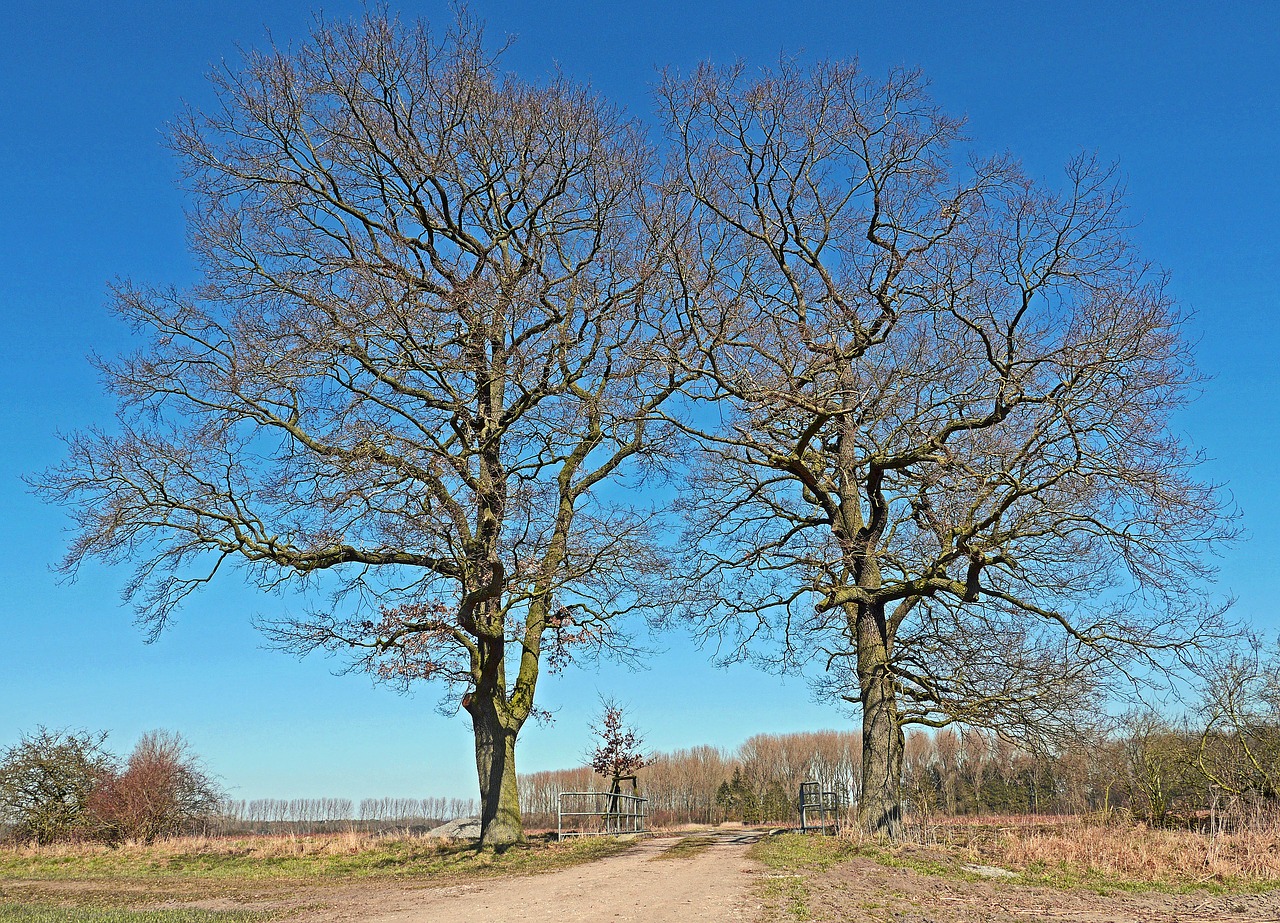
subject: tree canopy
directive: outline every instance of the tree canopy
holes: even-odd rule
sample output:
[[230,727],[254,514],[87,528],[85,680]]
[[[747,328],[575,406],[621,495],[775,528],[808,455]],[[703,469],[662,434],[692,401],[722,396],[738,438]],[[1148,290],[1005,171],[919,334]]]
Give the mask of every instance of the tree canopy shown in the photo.
[[[863,719],[861,822],[870,830],[897,834],[905,725],[960,722],[1025,735],[1071,728],[1117,678],[1153,669],[1220,630],[1220,612],[1198,588],[1213,574],[1209,554],[1233,533],[1231,510],[1170,421],[1198,381],[1180,307],[1132,242],[1116,171],[1087,156],[1069,162],[1062,185],[1034,181],[1009,157],[964,157],[962,125],[935,106],[913,71],[874,81],[849,62],[699,69],[666,76],[656,93],[669,156],[664,165],[643,125],[562,74],[536,84],[507,73],[466,14],[442,37],[376,13],[350,24],[322,24],[297,52],[257,51],[215,76],[216,107],[186,113],[169,134],[190,191],[190,237],[202,278],[188,290],[120,283],[112,302],[143,343],[136,353],[98,363],[119,410],[114,427],[71,434],[65,461],[36,480],[40,491],[71,508],[78,531],[62,566],[71,575],[88,559],[135,566],[125,593],[155,633],[188,596],[233,566],[264,590],[310,590],[308,612],[263,620],[270,637],[291,652],[332,651],[382,680],[405,686],[435,679],[473,721],[485,845],[521,840],[514,751],[542,674],[584,651],[627,650],[620,615],[686,612],[704,632],[785,667],[814,658]],[[684,539],[664,537],[653,507],[657,480],[686,469]]]
[[659,94],[674,157],[670,178],[694,219],[682,264],[701,374],[695,395],[715,405],[714,423],[696,428],[704,453],[692,488],[681,502],[690,516],[685,571],[694,575],[694,617],[743,654],[761,651],[784,666],[817,658],[838,693],[861,708],[864,728],[862,822],[873,831],[897,832],[904,724],[964,722],[1026,735],[1075,728],[1119,673],[1135,676],[1218,631],[1220,611],[1195,589],[1213,572],[1207,553],[1233,534],[1231,512],[1216,488],[1197,477],[1198,457],[1170,424],[1197,381],[1181,309],[1129,239],[1123,192],[1113,169],[1085,156],[1069,162],[1061,189],[1031,180],[1010,158],[963,159],[960,124],[931,103],[920,74],[899,71],[880,83],[845,61],[806,66],[786,60],[772,72],[703,66],[685,78],[669,74]]
[[298,52],[248,52],[240,69],[217,74],[218,109],[187,112],[170,133],[191,194],[190,233],[203,280],[189,291],[122,284],[113,305],[145,341],[138,353],[99,364],[120,409],[115,428],[73,434],[66,461],[41,479],[45,494],[72,507],[80,531],[62,566],[71,573],[89,558],[137,565],[126,593],[155,632],[184,598],[233,563],[263,588],[323,586],[330,601],[303,616],[270,621],[271,636],[289,649],[345,651],[361,667],[392,683],[443,680],[474,721],[487,844],[520,840],[514,764],[515,737],[532,711],[540,666],[619,644],[612,617],[638,605],[643,584],[663,567],[643,504],[601,496],[597,486],[630,473],[660,473],[673,446],[655,412],[681,385],[653,348],[664,308],[649,145],[639,127],[598,96],[560,76],[538,85],[501,73],[476,24],[463,16],[446,37],[373,14],[359,23],[320,27]]

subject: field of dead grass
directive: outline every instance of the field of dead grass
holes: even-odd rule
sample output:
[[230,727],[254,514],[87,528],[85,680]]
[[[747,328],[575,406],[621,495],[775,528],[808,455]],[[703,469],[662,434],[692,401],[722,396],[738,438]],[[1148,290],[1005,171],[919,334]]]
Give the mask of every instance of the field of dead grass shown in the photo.
[[422,836],[384,836],[361,833],[337,833],[300,836],[197,837],[175,838],[148,845],[133,844],[111,847],[95,844],[0,848],[0,881],[15,879],[63,880],[197,878],[233,878],[243,881],[283,878],[314,878],[409,877],[527,873],[563,867],[614,853],[626,846],[610,839],[586,838],[560,843],[541,840],[500,853]]
[[1153,830],[1143,827],[1092,824],[1079,819],[985,818],[934,824],[920,841],[888,844],[849,833],[834,838],[793,834],[763,838],[751,852],[766,868],[759,894],[767,919],[826,921],[924,919],[941,923],[1000,923],[1031,918],[1058,921],[1195,921],[1235,919],[1280,920],[1280,829],[1259,829],[1213,837],[1185,830]]
[[259,836],[224,838],[178,838],[149,845],[127,844],[114,848],[98,845],[0,848],[0,923],[45,923],[59,919],[108,923],[248,923],[285,917],[301,907],[324,904],[327,895],[350,886],[403,882],[419,887],[444,886],[488,877],[532,874],[571,866],[624,851],[630,844],[603,838],[581,838],[561,844],[542,839],[500,853],[420,836],[384,836],[361,833],[338,833],[303,836]]
[[[1055,824],[1033,823],[998,825],[969,832],[969,844],[993,863],[1045,879],[1062,878],[1065,883],[1115,881],[1178,888],[1206,887],[1233,890],[1262,890],[1280,887],[1280,827],[1270,826],[1212,835],[1187,830],[1155,829],[1140,825],[1121,824],[1103,825],[1072,817]],[[964,827],[955,827],[951,836],[965,835]]]

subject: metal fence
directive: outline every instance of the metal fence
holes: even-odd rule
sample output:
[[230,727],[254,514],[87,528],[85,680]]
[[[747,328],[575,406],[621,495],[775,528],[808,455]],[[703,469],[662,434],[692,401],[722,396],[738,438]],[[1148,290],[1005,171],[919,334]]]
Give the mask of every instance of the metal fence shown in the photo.
[[557,830],[560,841],[570,836],[611,835],[642,832],[646,830],[647,809],[647,798],[617,793],[593,792],[561,792],[558,797]]
[[800,810],[801,832],[838,833],[840,817],[840,799],[838,791],[822,791],[820,783],[816,781],[806,781],[800,785]]

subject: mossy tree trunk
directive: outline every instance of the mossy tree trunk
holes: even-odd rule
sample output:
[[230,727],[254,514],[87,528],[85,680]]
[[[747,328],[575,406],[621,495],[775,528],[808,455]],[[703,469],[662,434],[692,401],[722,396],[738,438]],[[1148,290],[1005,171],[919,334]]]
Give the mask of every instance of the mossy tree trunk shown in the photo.
[[481,808],[481,846],[502,849],[525,841],[519,804],[515,755],[519,724],[492,698],[481,699],[473,698],[468,706],[473,723]]
[[857,658],[862,711],[862,789],[857,816],[859,826],[869,834],[898,840],[902,833],[901,785],[904,750],[904,738],[892,673],[889,668],[890,642],[887,638],[882,607],[859,607]]

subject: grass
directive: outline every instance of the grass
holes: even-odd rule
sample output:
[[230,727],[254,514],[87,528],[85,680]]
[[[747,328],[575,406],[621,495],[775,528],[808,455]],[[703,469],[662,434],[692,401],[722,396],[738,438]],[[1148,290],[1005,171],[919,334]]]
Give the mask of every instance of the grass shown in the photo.
[[686,836],[654,857],[652,861],[658,861],[670,859],[687,859],[695,857],[706,851],[715,842],[713,838],[705,836]]
[[808,878],[813,874],[822,872],[838,864],[851,860],[861,854],[859,846],[845,839],[799,834],[784,834],[760,838],[751,848],[747,854],[771,871],[762,879],[761,895],[771,918],[784,913],[797,920],[810,920]]
[[771,875],[764,880],[761,889],[761,896],[767,912],[766,919],[776,919],[782,912],[797,920],[807,920],[811,918],[808,902],[809,898],[809,890],[802,875],[791,874]]
[[793,917],[805,920],[806,880],[837,865],[865,858],[887,867],[908,869],[926,876],[973,882],[984,878],[970,867],[989,864],[1015,873],[1009,883],[1091,891],[1099,894],[1151,891],[1171,893],[1258,893],[1280,888],[1280,829],[1210,837],[1183,830],[1155,830],[1140,826],[1102,826],[1071,818],[1051,822],[1039,817],[1034,823],[1003,825],[985,820],[967,824],[954,822],[934,831],[937,844],[887,844],[848,834],[833,838],[790,834],[762,839],[751,854],[774,872],[791,874],[793,881],[778,873],[766,885],[790,905]]
[[1091,889],[1238,892],[1258,892],[1280,888],[1280,830],[1247,831],[1211,837],[1183,830],[1150,829],[1140,825],[1103,826],[1086,824],[1071,818],[1052,828],[1039,827],[1024,831],[1016,827],[998,830],[983,850],[1003,864],[1021,872],[1025,880],[1057,887],[1086,887]]
[[191,910],[187,909],[134,911],[117,909],[46,907],[12,904],[0,904],[0,923],[256,923],[279,918],[274,915],[260,912]]
[[581,838],[562,843],[536,843],[498,853],[421,837],[379,838],[361,834],[335,834],[300,837],[253,837],[230,839],[185,838],[147,846],[72,846],[0,849],[0,881],[16,879],[50,881],[73,880],[161,881],[171,879],[230,880],[252,882],[285,879],[344,880],[370,878],[450,878],[532,873],[562,868],[624,851],[630,845],[606,838]]
[[[358,882],[403,881],[430,887],[489,877],[534,874],[568,867],[623,852],[632,844],[608,838],[579,838],[563,843],[537,841],[499,853],[422,837],[381,837],[364,834],[330,834],[304,837],[185,838],[149,845],[127,845],[114,849],[94,845],[0,848],[0,923],[45,923],[49,921],[84,921],[88,923],[255,923],[283,918],[306,902],[325,902],[325,888]],[[213,911],[157,907],[167,903],[189,904],[212,899],[246,903],[272,910]]]
[[824,871],[835,865],[863,855],[863,844],[845,838],[791,833],[761,838],[752,846],[749,855],[770,869],[788,871]]

